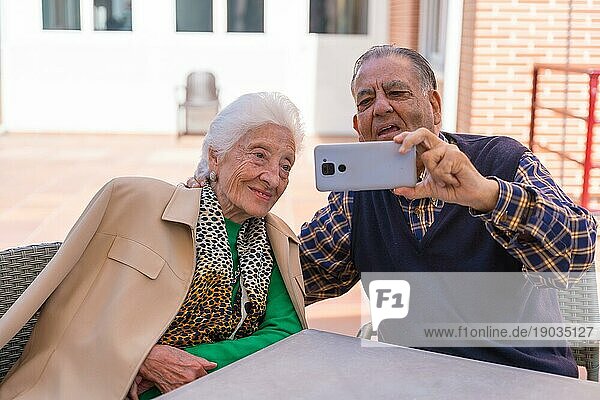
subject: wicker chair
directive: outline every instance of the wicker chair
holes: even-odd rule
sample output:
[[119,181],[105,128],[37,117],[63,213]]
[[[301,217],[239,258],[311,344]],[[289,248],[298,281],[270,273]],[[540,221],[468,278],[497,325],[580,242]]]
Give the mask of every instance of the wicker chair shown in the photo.
[[[569,290],[559,291],[559,305],[565,322],[571,323],[592,324],[600,323],[600,319],[596,275],[595,269],[585,273],[581,280]],[[598,382],[599,364],[599,351],[598,342],[591,343],[589,347],[574,347],[572,348],[577,364],[586,367],[589,380]]]
[[[0,316],[2,316],[51,259],[57,251],[61,243],[47,243],[9,249],[0,251]],[[0,349],[0,383],[14,363],[20,356],[34,325],[37,320],[37,312],[13,339]]]
[[[568,290],[558,292],[560,310],[566,323],[596,324],[600,322],[599,302],[597,288],[596,271],[593,269],[584,274],[584,276],[578,283]],[[578,365],[583,366],[587,369],[587,379],[593,381],[598,382],[599,366],[599,344],[596,342],[587,346],[572,347],[575,359]],[[358,330],[357,337],[370,340],[376,335],[372,328],[371,322],[367,322]]]

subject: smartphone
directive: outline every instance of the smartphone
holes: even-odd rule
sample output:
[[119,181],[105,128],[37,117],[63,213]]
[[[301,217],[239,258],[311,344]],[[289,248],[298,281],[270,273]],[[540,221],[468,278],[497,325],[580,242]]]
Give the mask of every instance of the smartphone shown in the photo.
[[365,142],[338,144],[325,144],[316,146],[314,150],[316,185],[318,191],[352,191],[390,189],[398,187],[414,187],[417,181],[416,162],[416,151],[414,147],[407,154],[399,154],[400,145],[392,141],[382,141],[380,142]]

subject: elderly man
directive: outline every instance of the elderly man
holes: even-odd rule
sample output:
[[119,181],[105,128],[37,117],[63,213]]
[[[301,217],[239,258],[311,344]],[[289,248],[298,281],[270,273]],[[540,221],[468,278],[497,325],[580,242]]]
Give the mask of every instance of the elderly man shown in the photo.
[[[390,45],[371,47],[355,64],[351,87],[357,110],[352,123],[360,141],[395,141],[401,144],[400,151],[405,152],[416,145],[419,181],[416,187],[377,191],[330,193],[328,205],[316,213],[313,220],[302,226],[300,250],[308,304],[343,294],[359,281],[361,272],[387,271],[408,272],[489,272],[523,271],[536,279],[536,285],[562,288],[577,280],[593,263],[596,228],[594,220],[586,210],[574,204],[554,182],[545,168],[531,152],[516,141],[505,137],[452,134],[441,131],[441,103],[434,74],[426,60],[415,51]],[[568,347],[553,347],[453,348],[435,349],[449,354],[570,376],[577,376],[577,369]],[[555,291],[534,289],[517,295],[527,312],[540,313],[559,319]]]

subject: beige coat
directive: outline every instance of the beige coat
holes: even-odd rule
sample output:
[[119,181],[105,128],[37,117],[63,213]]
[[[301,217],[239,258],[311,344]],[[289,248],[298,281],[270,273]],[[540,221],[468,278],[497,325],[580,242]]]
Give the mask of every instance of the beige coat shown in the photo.
[[[151,178],[119,178],[111,181],[98,192],[70,232],[54,258],[0,320],[0,347],[4,346],[44,303],[42,312],[22,356],[0,386],[0,399],[122,399],[126,394],[141,364],[152,347],[158,340],[178,311],[190,286],[195,265],[194,231],[199,211],[200,190],[177,187]],[[266,219],[268,236],[286,287],[302,324],[306,327],[304,312],[303,283],[296,236],[283,221],[269,214]]]

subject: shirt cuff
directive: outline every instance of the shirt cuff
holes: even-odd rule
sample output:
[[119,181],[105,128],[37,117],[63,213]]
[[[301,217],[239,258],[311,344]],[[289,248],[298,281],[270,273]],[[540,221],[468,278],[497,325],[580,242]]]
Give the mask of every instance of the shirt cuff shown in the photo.
[[525,188],[517,184],[505,181],[496,177],[490,176],[489,179],[496,180],[499,185],[499,193],[498,200],[494,209],[487,213],[481,213],[469,207],[470,214],[483,220],[484,222],[488,222],[499,229],[506,231],[515,232],[522,231],[526,225],[531,210],[534,203],[531,195]]

